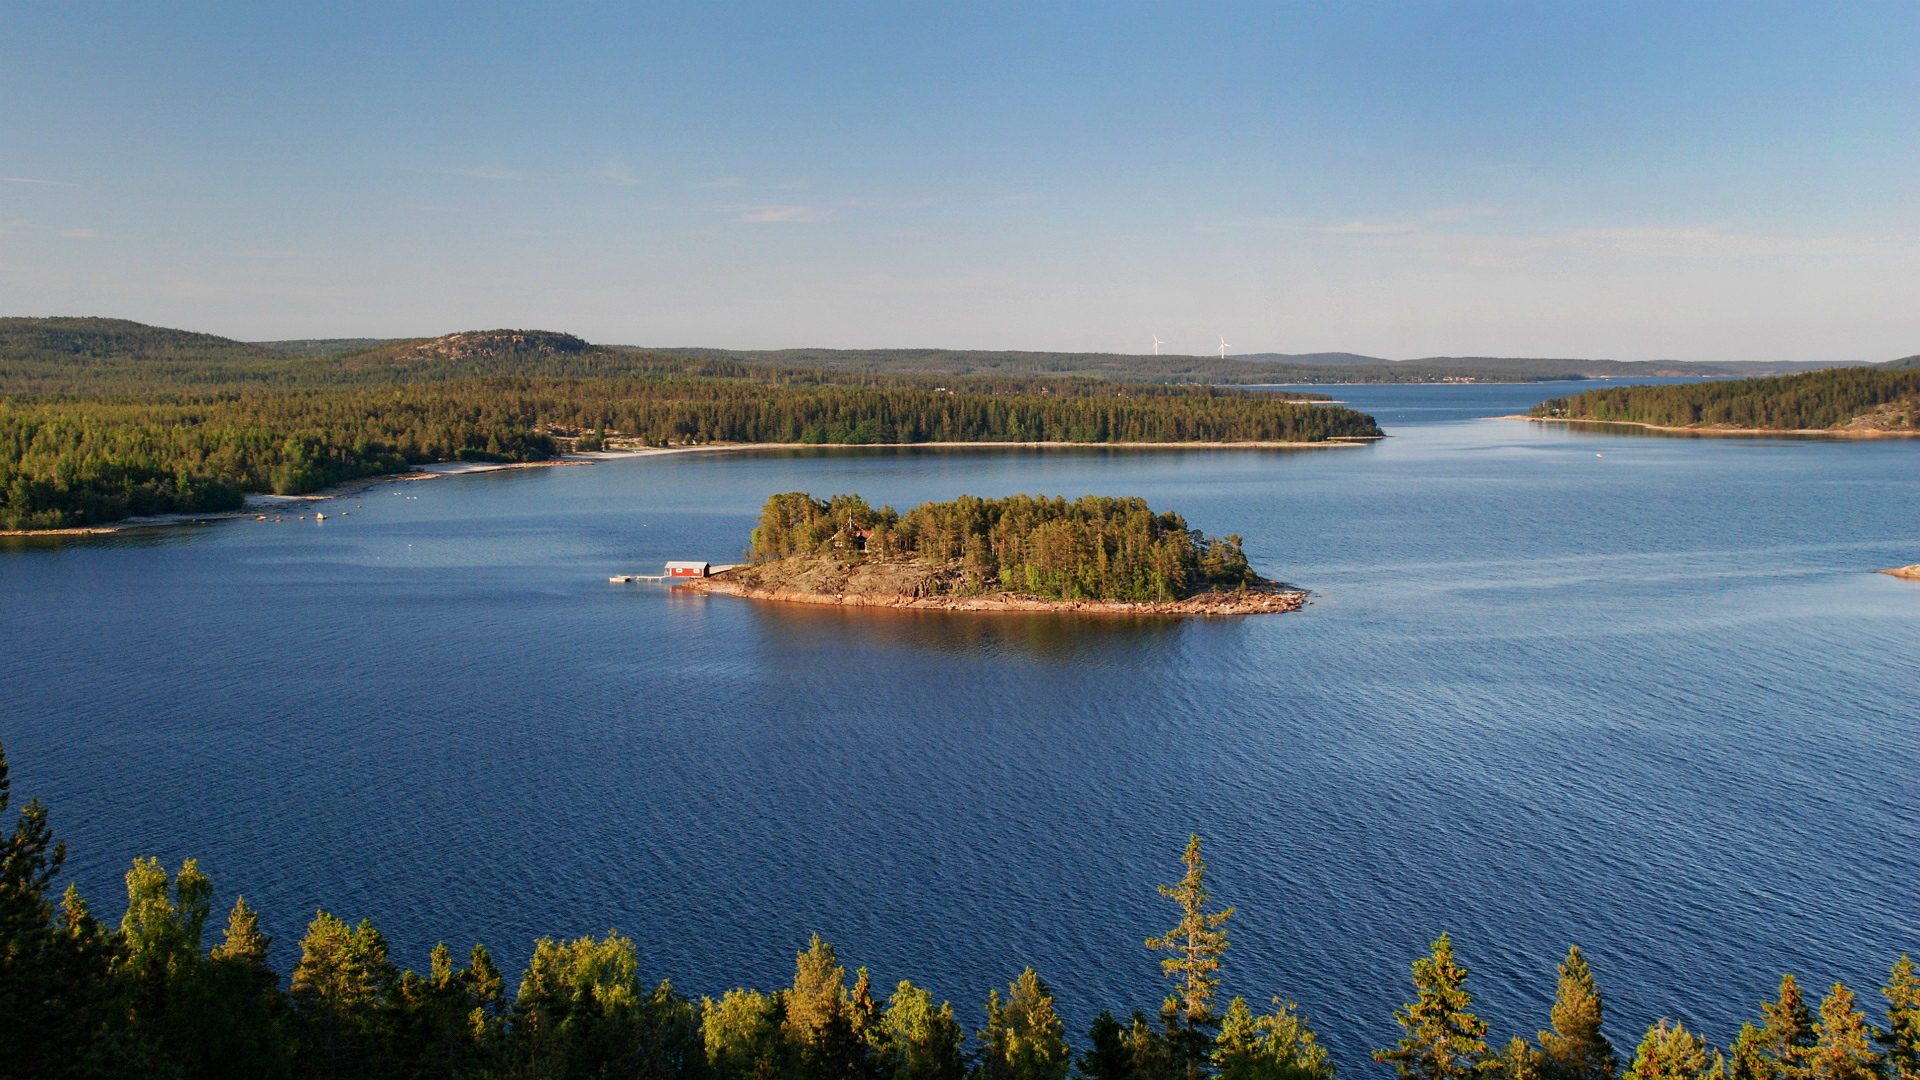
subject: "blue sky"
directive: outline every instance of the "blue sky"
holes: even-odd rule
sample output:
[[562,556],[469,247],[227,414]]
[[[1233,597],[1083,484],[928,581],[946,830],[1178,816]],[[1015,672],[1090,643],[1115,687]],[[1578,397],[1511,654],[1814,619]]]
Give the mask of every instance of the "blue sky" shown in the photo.
[[565,329],[601,342],[730,346],[930,346],[1147,351],[1155,333],[1175,351],[1349,350],[1396,357],[1451,354],[1867,361],[1920,353],[1920,4],[1645,3],[1198,5],[428,5],[0,4],[0,314],[105,314],[250,338],[420,335],[499,325]]

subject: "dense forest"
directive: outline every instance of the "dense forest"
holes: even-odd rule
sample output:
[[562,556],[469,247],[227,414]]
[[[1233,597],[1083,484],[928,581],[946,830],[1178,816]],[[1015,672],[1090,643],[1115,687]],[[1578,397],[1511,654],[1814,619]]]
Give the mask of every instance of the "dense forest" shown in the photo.
[[1143,499],[1088,496],[1075,500],[1018,495],[998,500],[964,496],[949,502],[926,502],[901,515],[888,506],[875,510],[859,495],[836,495],[826,502],[796,491],[771,497],[763,508],[747,554],[758,561],[808,555],[856,559],[913,558],[955,568],[947,591],[954,596],[1006,591],[1042,597],[1146,602],[1180,600],[1209,589],[1230,589],[1257,583],[1235,534],[1210,539],[1175,513],[1154,513]]
[[330,355],[301,355],[114,320],[0,320],[0,528],[52,528],[114,521],[135,514],[238,508],[246,492],[307,493],[343,481],[448,460],[537,461],[569,449],[714,443],[1159,442],[1315,441],[1380,435],[1372,418],[1348,409],[1227,388],[1106,383],[1082,378],[880,376],[754,367],[727,361],[603,349],[567,335],[525,331],[471,333]]
[[1895,432],[1920,430],[1920,368],[1844,367],[1775,378],[1653,386],[1611,387],[1548,401],[1530,410],[1533,417],[1641,423],[1677,427],[1720,427],[1779,430],[1840,429]]
[[[292,949],[277,946],[243,896],[234,899],[223,930],[215,928],[214,885],[191,859],[172,873],[155,859],[136,859],[126,876],[126,906],[118,924],[99,918],[73,885],[53,899],[66,848],[55,840],[45,806],[30,801],[0,836],[0,1080],[71,1080],[126,1077],[247,1080],[484,1078],[546,1080],[1335,1080],[1336,1066],[1296,1005],[1275,995],[1267,1007],[1221,993],[1232,908],[1214,908],[1197,836],[1186,847],[1180,880],[1159,890],[1172,904],[1170,929],[1144,941],[1171,984],[1158,1009],[1110,1008],[1097,1014],[1083,1038],[1070,1040],[1049,983],[1029,966],[988,994],[971,1033],[962,1011],[906,980],[885,993],[863,967],[850,975],[833,947],[816,936],[797,957],[791,986],[691,998],[668,981],[643,979],[636,942],[620,934],[536,941],[527,968],[511,984],[482,944],[458,958],[444,943],[432,949],[424,972],[401,967],[375,924],[318,912]],[[1401,1037],[1372,1056],[1403,1080],[1920,1080],[1920,976],[1904,955],[1890,969],[1883,1024],[1874,1026],[1851,990],[1836,982],[1815,1006],[1789,974],[1723,1052],[1681,1024],[1659,1019],[1624,1055],[1607,1038],[1598,980],[1576,946],[1568,950],[1543,1030],[1498,1042],[1475,1012],[1466,970],[1444,934],[1411,968],[1413,999],[1395,1013]],[[11,807],[4,749],[0,747],[0,815]]]

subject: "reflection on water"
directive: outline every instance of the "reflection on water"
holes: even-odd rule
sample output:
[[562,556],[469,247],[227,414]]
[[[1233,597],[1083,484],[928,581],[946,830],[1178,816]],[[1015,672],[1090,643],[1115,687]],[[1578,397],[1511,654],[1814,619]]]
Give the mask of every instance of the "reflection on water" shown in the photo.
[[750,605],[754,626],[770,649],[803,652],[829,641],[835,648],[936,650],[987,659],[1071,662],[1136,654],[1147,655],[1189,621],[1170,616],[1091,615],[1041,612],[959,612],[748,601],[730,597],[711,597],[712,601]]

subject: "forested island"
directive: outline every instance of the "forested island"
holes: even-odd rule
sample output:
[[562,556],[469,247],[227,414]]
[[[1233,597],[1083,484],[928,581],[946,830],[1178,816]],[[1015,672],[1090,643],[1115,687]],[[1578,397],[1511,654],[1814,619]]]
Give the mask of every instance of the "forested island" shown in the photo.
[[[1171,984],[1157,1009],[1114,1003],[1072,1041],[1047,980],[1011,957],[1005,991],[990,990],[974,1019],[905,978],[887,990],[863,967],[850,974],[834,947],[817,936],[797,955],[791,986],[691,996],[655,971],[643,974],[635,940],[620,934],[536,940],[518,981],[510,982],[481,943],[459,957],[444,942],[432,949],[423,972],[401,966],[374,922],[317,912],[296,944],[280,946],[242,896],[218,929],[214,884],[191,858],[173,872],[153,858],[136,859],[127,874],[124,915],[101,917],[71,883],[54,899],[66,845],[55,841],[47,809],[33,800],[0,833],[0,1080],[104,1080],[125,1077],[229,1080],[1031,1080],[1335,1080],[1336,1065],[1297,1005],[1265,988],[1252,1000],[1223,993],[1232,909],[1213,905],[1198,836],[1187,844],[1178,881],[1161,887],[1173,926],[1143,943]],[[1790,973],[1723,1052],[1682,1024],[1659,1018],[1625,1055],[1608,1040],[1599,983],[1577,946],[1568,950],[1543,1030],[1498,1042],[1475,1012],[1468,971],[1445,934],[1412,967],[1412,1000],[1394,1013],[1401,1037],[1372,1056],[1403,1080],[1920,1080],[1920,976],[1904,954],[1890,969],[1883,1023],[1873,1024],[1850,988],[1835,982],[1815,1006]],[[12,805],[4,748],[0,747],[0,816]],[[681,973],[697,986],[726,987],[725,974]]]
[[495,330],[328,352],[323,343],[299,342],[285,351],[204,335],[102,319],[0,319],[0,529],[40,529],[90,525],[135,515],[238,510],[248,493],[306,494],[343,482],[445,461],[529,462],[550,460],[569,450],[745,444],[859,445],[896,443],[1317,444],[1381,436],[1372,417],[1337,405],[1309,403],[1324,396],[1200,386],[1124,383],[1072,377],[882,375],[785,368],[596,346],[566,334]]
[[1781,377],[1684,384],[1610,387],[1546,401],[1527,414],[1534,420],[1635,424],[1649,427],[1731,433],[1789,432],[1863,436],[1896,436],[1920,434],[1920,369],[1911,366],[1838,368]]
[[826,501],[795,491],[770,497],[763,508],[746,554],[752,562],[681,587],[755,598],[811,603],[962,610],[1051,610],[1171,614],[1248,614],[1299,610],[1308,594],[1253,573],[1236,534],[1209,538],[1175,513],[1154,513],[1142,498],[1086,496],[1076,500],[1018,495],[997,500],[969,496],[917,505],[903,515],[887,505],[875,510],[861,495],[836,495]]

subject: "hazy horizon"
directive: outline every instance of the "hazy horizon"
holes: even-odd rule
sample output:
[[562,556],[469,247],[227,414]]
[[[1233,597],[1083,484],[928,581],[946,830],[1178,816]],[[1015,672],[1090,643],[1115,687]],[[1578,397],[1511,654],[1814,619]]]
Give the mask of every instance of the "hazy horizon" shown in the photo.
[[1920,352],[1920,201],[1913,199],[1920,7],[1810,4],[1563,7],[1499,4],[967,9],[731,7],[717,11],[587,5],[526,11],[433,5],[245,8],[203,3],[159,8],[9,6],[0,88],[0,314],[98,314],[246,339],[433,336],[448,327],[547,326],[601,342],[722,341],[737,349],[919,347],[1087,352],[1214,354],[1223,335],[1236,352],[1875,363]]

